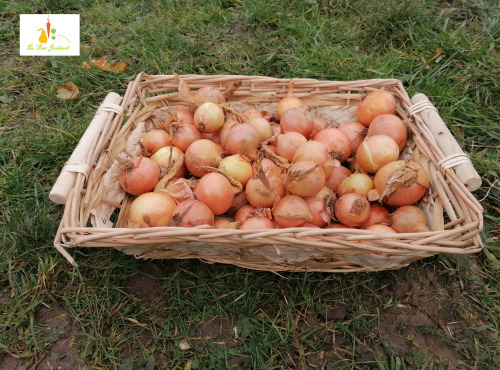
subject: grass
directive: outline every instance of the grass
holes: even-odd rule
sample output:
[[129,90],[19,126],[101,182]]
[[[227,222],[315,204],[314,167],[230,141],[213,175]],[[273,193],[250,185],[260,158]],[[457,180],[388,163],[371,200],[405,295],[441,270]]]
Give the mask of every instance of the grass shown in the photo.
[[[22,1],[1,4],[0,36],[0,213],[2,256],[0,260],[0,361],[17,361],[24,368],[50,361],[60,363],[74,359],[85,368],[200,368],[396,368],[449,367],[492,368],[499,359],[499,232],[500,217],[499,162],[499,66],[500,14],[496,0],[447,1],[252,1],[225,0],[202,2],[156,1]],[[71,250],[81,267],[73,270],[51,246],[63,210],[48,201],[48,192],[105,95],[111,90],[123,94],[128,81],[141,71],[152,74],[179,73],[266,75],[280,77],[308,77],[333,80],[397,78],[403,81],[410,95],[421,91],[430,97],[483,178],[483,186],[474,193],[485,209],[484,251],[476,256],[460,257],[441,255],[417,262],[401,270],[367,274],[284,273],[280,275],[194,261],[140,261],[113,250]],[[18,13],[81,13],[81,57],[18,57]],[[90,59],[131,60],[122,73],[82,69],[81,63]],[[58,86],[71,80],[82,91],[76,100],[62,102],[55,97]],[[58,307],[67,314],[66,324],[52,326],[39,315],[48,307]],[[61,338],[55,334],[62,325],[71,330],[72,351],[60,352]],[[407,319],[422,313],[427,317],[422,323]],[[179,344],[185,339],[191,348],[180,350]]]

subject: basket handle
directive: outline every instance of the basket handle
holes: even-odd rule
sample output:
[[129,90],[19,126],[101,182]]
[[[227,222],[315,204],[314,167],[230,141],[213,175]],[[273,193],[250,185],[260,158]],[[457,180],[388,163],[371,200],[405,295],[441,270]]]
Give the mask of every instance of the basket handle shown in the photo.
[[481,178],[473,166],[468,156],[463,151],[452,134],[446,126],[435,107],[430,101],[426,95],[419,93],[410,98],[413,105],[408,109],[411,115],[419,113],[423,121],[431,132],[444,156],[438,163],[443,169],[450,168],[454,168],[456,174],[459,179],[466,187],[471,192],[479,188],[482,182]]
[[88,174],[92,163],[86,163],[90,150],[97,140],[107,122],[111,121],[115,114],[122,114],[123,108],[119,105],[122,99],[118,93],[110,92],[106,97],[99,107],[94,117],[68,160],[61,171],[49,194],[49,199],[55,203],[60,204],[65,204],[72,188],[74,187],[78,173]]

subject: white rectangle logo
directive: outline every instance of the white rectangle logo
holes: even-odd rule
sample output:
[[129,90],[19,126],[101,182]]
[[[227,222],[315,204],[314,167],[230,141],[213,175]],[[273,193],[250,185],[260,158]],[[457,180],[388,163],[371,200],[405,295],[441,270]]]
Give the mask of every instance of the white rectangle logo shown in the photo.
[[80,56],[80,14],[20,14],[20,56]]

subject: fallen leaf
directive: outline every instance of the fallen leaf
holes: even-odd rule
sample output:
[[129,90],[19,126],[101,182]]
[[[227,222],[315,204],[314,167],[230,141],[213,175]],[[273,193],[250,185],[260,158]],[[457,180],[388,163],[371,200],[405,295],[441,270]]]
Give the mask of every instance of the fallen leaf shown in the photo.
[[61,100],[72,100],[76,99],[79,94],[79,90],[77,86],[73,83],[72,82],[68,82],[59,86],[58,90],[57,91],[57,97]]
[[126,68],[128,64],[124,62],[114,62],[111,64],[111,68],[110,70],[114,72],[121,72]]
[[86,69],[91,69],[92,67],[100,69],[104,71],[109,71],[111,66],[109,64],[106,60],[101,60],[103,59],[99,60],[92,60],[88,62],[83,62],[83,67]]

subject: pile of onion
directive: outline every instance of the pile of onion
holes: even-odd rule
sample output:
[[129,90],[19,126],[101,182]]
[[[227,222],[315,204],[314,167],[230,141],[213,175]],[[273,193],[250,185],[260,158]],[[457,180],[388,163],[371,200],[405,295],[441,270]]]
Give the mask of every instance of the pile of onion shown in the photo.
[[[428,232],[430,221],[419,206],[430,186],[429,176],[418,162],[399,158],[408,138],[407,124],[397,114],[397,102],[392,93],[381,90],[371,92],[359,103],[356,114],[357,121],[326,122],[315,108],[308,107],[300,97],[293,95],[293,81],[288,85],[288,93],[277,102],[275,112],[264,111],[259,106],[236,109],[219,87],[203,87],[193,92],[180,81],[180,99],[185,98],[187,106],[173,110],[163,129],[158,126],[146,133],[139,143],[143,150],[141,156],[119,160],[119,183],[132,198],[129,215],[130,227],[201,227],[248,230],[303,227],[314,228],[345,228],[371,230],[374,234]],[[357,240],[364,244],[370,240]],[[392,235],[389,240],[398,240]]]

